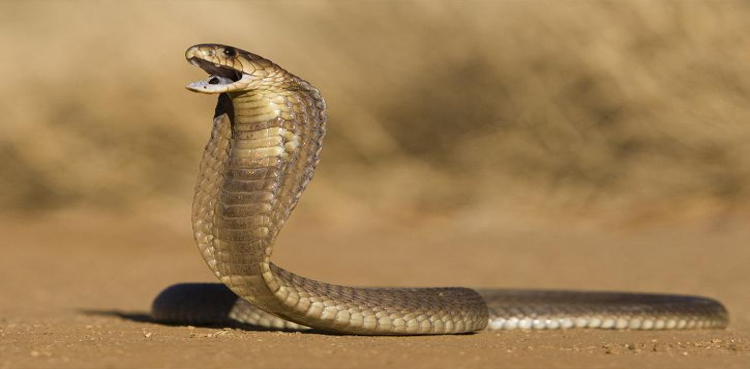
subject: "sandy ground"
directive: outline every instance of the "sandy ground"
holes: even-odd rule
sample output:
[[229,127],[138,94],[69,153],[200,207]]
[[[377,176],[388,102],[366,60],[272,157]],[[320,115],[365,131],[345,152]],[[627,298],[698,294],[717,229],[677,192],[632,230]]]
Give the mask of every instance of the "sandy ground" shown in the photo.
[[424,337],[359,337],[306,333],[260,332],[218,327],[165,326],[148,321],[149,302],[166,285],[182,281],[209,281],[213,279],[194,248],[187,220],[154,221],[163,217],[157,211],[147,215],[111,215],[78,211],[26,218],[5,218],[0,224],[4,242],[0,271],[0,368],[95,367],[121,368],[138,367],[376,368],[381,367],[449,368],[512,367],[640,367],[644,368],[691,367],[747,368],[750,364],[750,298],[747,293],[750,230],[734,225],[607,231],[576,228],[539,230],[534,227],[503,226],[468,231],[458,223],[441,221],[403,226],[325,227],[304,216],[293,218],[279,242],[275,258],[279,264],[307,276],[332,282],[359,285],[451,285],[512,287],[614,289],[706,294],[723,300],[733,315],[730,329],[718,331],[645,332],[621,331],[482,332],[468,335]]

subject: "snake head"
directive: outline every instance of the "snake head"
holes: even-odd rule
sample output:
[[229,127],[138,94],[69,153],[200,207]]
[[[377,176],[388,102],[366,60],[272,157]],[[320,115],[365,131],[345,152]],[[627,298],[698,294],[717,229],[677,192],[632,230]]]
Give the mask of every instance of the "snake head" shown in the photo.
[[201,44],[190,47],[186,52],[185,56],[188,62],[201,68],[210,75],[207,79],[191,83],[185,87],[191,91],[209,94],[243,91],[264,88],[271,88],[284,79],[285,71],[274,63],[260,56],[234,47],[217,44]]

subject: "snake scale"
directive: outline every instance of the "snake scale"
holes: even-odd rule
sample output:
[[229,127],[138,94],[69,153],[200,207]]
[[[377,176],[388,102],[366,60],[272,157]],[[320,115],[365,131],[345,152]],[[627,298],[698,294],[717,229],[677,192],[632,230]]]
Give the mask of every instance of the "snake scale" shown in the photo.
[[694,296],[600,292],[525,290],[474,290],[466,288],[360,288],[329,284],[301,277],[270,262],[275,239],[312,177],[319,158],[326,127],[326,104],[318,89],[265,58],[233,47],[216,44],[199,44],[186,50],[187,61],[209,73],[208,79],[188,84],[188,91],[219,95],[210,139],[204,151],[194,197],[192,217],[194,235],[201,253],[210,268],[223,284],[178,284],[165,289],[154,301],[151,314],[156,321],[175,324],[209,324],[242,323],[250,326],[285,329],[312,329],[347,334],[376,335],[456,334],[486,329],[564,329],[569,328],[656,329],[721,328],[728,324],[728,315],[721,303],[712,299]]

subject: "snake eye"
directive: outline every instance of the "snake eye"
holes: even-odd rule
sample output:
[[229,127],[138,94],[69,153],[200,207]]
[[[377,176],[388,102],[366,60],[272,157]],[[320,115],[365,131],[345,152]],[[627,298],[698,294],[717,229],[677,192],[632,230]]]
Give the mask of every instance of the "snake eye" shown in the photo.
[[234,48],[230,47],[226,47],[223,52],[225,56],[232,57],[236,55],[236,51]]

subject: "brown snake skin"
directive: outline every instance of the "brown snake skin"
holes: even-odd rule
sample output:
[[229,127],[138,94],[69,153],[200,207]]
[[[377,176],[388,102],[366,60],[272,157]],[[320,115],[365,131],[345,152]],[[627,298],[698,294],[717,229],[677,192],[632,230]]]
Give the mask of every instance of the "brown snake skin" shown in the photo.
[[270,261],[275,239],[312,177],[320,156],[326,121],[326,104],[318,89],[263,57],[232,47],[215,44],[202,44],[188,48],[186,60],[211,74],[207,80],[192,83],[186,87],[191,91],[219,95],[210,139],[204,151],[194,198],[192,219],[195,239],[207,265],[224,284],[179,284],[166,289],[154,302],[152,314],[156,321],[181,324],[207,324],[244,323],[254,326],[293,329],[314,329],[349,334],[380,335],[453,334],[486,329],[554,329],[577,328],[645,329],[718,328],[727,326],[728,314],[719,302],[704,297],[604,292],[488,290],[477,291],[465,288],[360,288],[334,285],[307,279],[278,267]]

